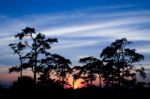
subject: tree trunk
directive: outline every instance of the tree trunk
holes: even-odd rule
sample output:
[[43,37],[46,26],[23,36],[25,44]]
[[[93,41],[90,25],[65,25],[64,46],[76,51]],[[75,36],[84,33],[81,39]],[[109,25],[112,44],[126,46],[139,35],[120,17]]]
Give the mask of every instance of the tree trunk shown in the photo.
[[20,74],[21,79],[22,77],[22,66],[23,64],[21,54],[20,57],[20,67],[21,69]]
[[20,76],[22,79],[22,69],[21,67]]
[[90,86],[92,86],[92,74],[89,76],[91,76],[90,79]]
[[75,81],[73,76],[72,86],[74,90]]
[[37,44],[36,39],[34,39],[35,47],[34,52],[35,50],[35,61],[34,74],[34,79],[36,85],[36,79],[37,67],[37,53],[38,55],[37,48]]
[[35,56],[35,60],[34,71],[33,69],[34,73],[33,71],[34,75],[34,81],[36,85],[36,79],[37,67],[37,53]]
[[90,81],[90,85],[92,86],[92,78]]
[[99,73],[99,87],[102,87],[101,80],[101,75]]
[[36,68],[34,71],[34,81],[36,85]]

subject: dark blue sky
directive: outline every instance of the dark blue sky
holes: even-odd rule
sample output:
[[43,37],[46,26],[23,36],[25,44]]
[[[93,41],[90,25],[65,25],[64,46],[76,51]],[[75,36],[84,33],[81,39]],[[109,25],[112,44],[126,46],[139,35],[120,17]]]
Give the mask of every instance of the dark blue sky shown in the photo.
[[150,68],[150,0],[0,0],[0,49],[4,49],[0,53],[0,66],[10,66],[18,64],[18,57],[14,55],[12,51],[8,46],[8,44],[15,41],[13,36],[27,26],[34,27],[38,31],[43,33],[49,37],[55,37],[59,39],[59,43],[52,46],[52,53],[58,53],[65,56],[67,58],[71,59],[73,65],[77,65],[79,58],[87,56],[91,56],[98,57],[102,49],[109,45],[113,41],[125,37],[134,43],[129,47],[133,48],[137,48],[137,52],[141,53],[145,55],[145,60],[140,63],[146,68]]
[[77,10],[90,8],[92,7],[105,6],[109,6],[132,4],[136,4],[141,6],[139,7],[145,8],[149,8],[150,6],[150,0],[41,0],[43,1],[39,0],[1,0],[0,3],[0,13],[4,15],[7,15],[12,17],[23,16],[27,14],[38,14],[53,13],[67,11]]

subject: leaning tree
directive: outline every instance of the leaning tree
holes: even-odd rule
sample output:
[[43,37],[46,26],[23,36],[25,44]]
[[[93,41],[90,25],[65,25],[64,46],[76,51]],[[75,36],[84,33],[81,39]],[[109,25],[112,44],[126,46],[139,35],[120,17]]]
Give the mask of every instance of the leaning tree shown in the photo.
[[14,66],[9,69],[10,74],[12,72],[20,72],[20,77],[22,77],[22,71],[24,67],[24,57],[23,59],[24,55],[23,50],[24,50],[26,46],[25,45],[22,41],[20,41],[16,43],[12,43],[8,45],[12,48],[12,49],[14,52],[15,55],[16,53],[19,57],[20,65]]

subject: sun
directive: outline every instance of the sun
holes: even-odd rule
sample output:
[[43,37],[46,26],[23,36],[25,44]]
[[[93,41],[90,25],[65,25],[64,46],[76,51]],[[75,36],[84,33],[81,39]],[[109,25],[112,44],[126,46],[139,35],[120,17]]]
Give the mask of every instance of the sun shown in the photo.
[[74,86],[73,83],[73,77],[72,76],[68,78],[68,81],[70,85],[70,88],[77,89],[83,87],[82,83],[80,83],[84,80],[80,79],[78,79],[74,82]]
[[78,81],[76,81],[74,85],[74,89],[75,89],[82,87],[80,86],[80,82]]
[[76,80],[74,85],[73,88],[74,89],[76,89],[84,87],[84,85],[80,82],[84,81],[81,79],[77,79],[79,80]]

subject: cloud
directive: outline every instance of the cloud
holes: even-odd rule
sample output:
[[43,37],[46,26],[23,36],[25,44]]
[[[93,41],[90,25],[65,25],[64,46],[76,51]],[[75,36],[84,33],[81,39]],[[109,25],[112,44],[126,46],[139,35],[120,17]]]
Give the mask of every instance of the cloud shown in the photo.
[[80,55],[76,57],[79,59],[86,57],[89,57],[89,55]]
[[[121,5],[105,6],[90,8],[83,9],[79,10],[69,11],[57,13],[49,14],[51,13],[43,14],[27,15],[15,18],[4,15],[0,15],[0,20],[4,20],[0,23],[0,48],[4,47],[8,47],[8,44],[14,42],[14,37],[13,39],[14,34],[19,33],[23,28],[27,26],[34,27],[40,32],[45,34],[46,36],[51,37],[55,37],[59,39],[59,43],[52,46],[53,51],[59,50],[60,54],[61,53],[67,54],[65,55],[68,56],[70,55],[65,51],[74,48],[74,52],[79,52],[77,53],[84,52],[81,50],[83,49],[87,49],[85,55],[88,55],[88,53],[91,53],[90,49],[98,51],[97,50],[97,49],[101,50],[103,47],[108,46],[103,44],[108,44],[115,40],[116,39],[125,37],[132,41],[140,41],[144,40],[146,41],[150,41],[150,33],[149,35],[150,30],[149,28],[150,18],[149,20],[150,14],[149,9],[143,9],[139,8],[139,5],[134,4],[131,4],[127,5]],[[145,45],[145,48],[142,49],[142,43],[137,49],[137,51],[143,53],[147,53],[150,48],[150,47]],[[2,51],[3,55],[1,55],[1,60],[5,59],[10,56],[10,50],[6,49],[5,51]],[[58,38],[60,38],[66,37],[70,38],[69,40],[64,38],[65,39],[63,40]],[[73,54],[69,56],[76,57],[76,56],[77,55]],[[79,38],[83,38],[82,40]],[[82,48],[82,49],[78,49],[78,48]],[[8,51],[9,53],[5,53]],[[86,48],[89,47],[88,49]]]
[[94,45],[99,44],[99,41],[95,40],[87,40],[89,41],[85,40],[81,40],[71,41],[63,40],[65,41],[60,41],[60,43],[52,48],[55,50],[58,49],[64,49],[68,48],[66,49],[70,48],[74,48],[81,47]]
[[103,22],[102,19],[98,20],[95,21],[97,22],[92,23],[88,23],[87,25],[87,22],[84,26],[83,23],[81,26],[80,24],[76,25],[75,25],[64,27],[53,28],[47,29],[43,31],[40,31],[43,33],[47,35],[53,36],[54,34],[54,36],[68,34],[77,33],[81,33],[78,35],[82,34],[83,31],[93,30],[94,31],[96,29],[100,29],[104,30],[105,28],[105,30],[109,28],[111,28],[111,29],[115,27],[115,28],[117,27],[119,28],[125,26],[126,28],[128,24],[128,26],[133,25],[138,25],[138,24],[150,22],[150,18],[149,20],[147,16],[141,17],[136,17],[136,19],[134,15],[134,17],[130,17],[124,18],[114,19]]
[[137,48],[137,52],[145,54],[150,54],[150,46],[144,46]]

